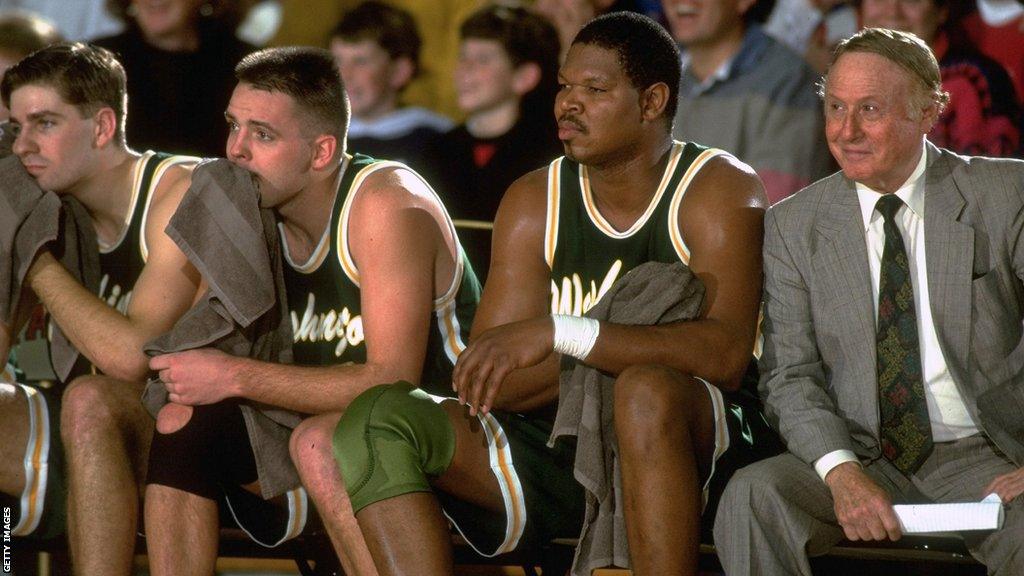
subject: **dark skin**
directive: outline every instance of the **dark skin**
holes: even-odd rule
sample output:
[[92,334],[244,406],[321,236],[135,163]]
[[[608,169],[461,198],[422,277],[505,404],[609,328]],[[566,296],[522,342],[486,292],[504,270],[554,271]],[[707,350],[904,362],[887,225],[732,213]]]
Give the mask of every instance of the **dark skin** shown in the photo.
[[[698,376],[724,389],[736,389],[751,356],[760,299],[762,222],[766,202],[762,186],[750,168],[727,156],[711,159],[692,182],[680,208],[679,225],[691,252],[690,267],[707,287],[705,310],[697,321],[651,327],[601,324],[600,336],[585,362],[617,376],[615,412],[622,454],[627,530],[636,574],[695,573],[702,483],[710,467],[714,445],[714,417],[706,387],[692,376]],[[558,357],[552,352],[553,329],[550,317],[550,271],[544,257],[547,173],[543,169],[520,178],[506,193],[495,222],[491,272],[474,323],[471,345],[459,356],[453,386],[467,408],[451,401],[443,404],[456,432],[456,453],[450,468],[433,483],[435,487],[494,511],[504,509],[499,488],[489,468],[485,439],[474,414],[492,409],[525,411],[554,402],[558,393]],[[664,173],[672,143],[664,110],[670,93],[663,82],[638,90],[621,69],[616,52],[590,45],[574,44],[561,71],[562,88],[554,105],[567,155],[586,165],[598,210],[615,229],[626,230],[644,213]],[[356,515],[380,573],[450,574],[451,560],[447,533],[432,524],[438,516],[436,500],[419,493],[374,503]],[[653,415],[637,408],[653,398],[665,405]],[[640,423],[652,417],[660,425],[653,428]],[[622,429],[638,431],[624,438]],[[660,463],[651,466],[651,452]]]

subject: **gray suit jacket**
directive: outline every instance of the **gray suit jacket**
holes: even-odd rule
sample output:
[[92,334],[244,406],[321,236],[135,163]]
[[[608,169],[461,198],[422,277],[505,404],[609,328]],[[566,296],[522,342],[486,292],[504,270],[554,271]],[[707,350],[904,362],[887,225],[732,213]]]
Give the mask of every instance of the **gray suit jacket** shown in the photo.
[[[779,430],[791,452],[809,463],[836,449],[850,449],[863,460],[880,458],[875,346],[875,316],[864,229],[854,183],[839,172],[812,185],[767,211],[764,252],[765,290],[764,352],[762,357],[760,389],[770,422]],[[939,342],[951,374],[975,422],[1018,465],[1024,465],[1024,282],[1024,162],[959,156],[928,144],[924,217],[928,287]]]

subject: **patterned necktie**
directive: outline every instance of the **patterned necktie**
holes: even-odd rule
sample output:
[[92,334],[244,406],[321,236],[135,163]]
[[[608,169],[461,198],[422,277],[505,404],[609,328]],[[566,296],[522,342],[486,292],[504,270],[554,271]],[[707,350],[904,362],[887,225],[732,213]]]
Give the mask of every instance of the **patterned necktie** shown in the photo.
[[906,475],[915,472],[930,453],[933,446],[929,416],[924,391],[914,297],[908,258],[900,232],[895,221],[895,214],[904,204],[894,193],[881,197],[874,208],[884,216],[885,243],[881,262],[876,343],[882,454]]

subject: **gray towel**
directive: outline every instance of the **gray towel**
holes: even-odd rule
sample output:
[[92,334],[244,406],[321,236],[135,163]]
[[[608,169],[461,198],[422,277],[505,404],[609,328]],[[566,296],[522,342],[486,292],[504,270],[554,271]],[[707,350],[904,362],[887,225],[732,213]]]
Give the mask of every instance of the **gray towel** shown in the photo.
[[[273,211],[260,209],[258,191],[251,174],[223,159],[204,161],[193,172],[191,186],[165,230],[208,282],[209,289],[201,300],[181,318],[171,331],[148,343],[145,348],[147,354],[154,355],[212,346],[229,354],[282,363],[292,363],[292,333],[284,286],[280,245]],[[291,431],[302,419],[298,413],[252,402],[243,402],[241,408],[254,453],[263,497],[269,499],[297,487],[299,480],[288,453],[288,441]],[[154,417],[167,402],[166,387],[155,378],[148,383],[142,401]]]
[[[17,157],[9,156],[0,160],[0,313],[5,322],[11,323],[28,269],[41,249],[48,244],[53,254],[78,281],[92,293],[98,293],[100,276],[98,247],[95,232],[88,214],[82,205],[69,196],[58,198],[55,194],[42,191],[36,182],[25,170]],[[79,353],[55,324],[51,338],[50,353],[55,373],[62,382],[66,382],[73,377]]]
[[[574,476],[584,488],[586,500],[585,517],[571,572],[575,576],[589,576],[594,568],[612,566],[631,567],[622,506],[621,475],[613,418],[613,394],[614,378],[584,364],[565,357],[560,378],[559,404],[549,445],[562,436],[577,436]],[[591,318],[627,325],[654,325],[695,319],[699,315],[704,296],[704,284],[682,263],[669,264],[650,262],[637,267],[615,283],[604,297],[586,315]]]

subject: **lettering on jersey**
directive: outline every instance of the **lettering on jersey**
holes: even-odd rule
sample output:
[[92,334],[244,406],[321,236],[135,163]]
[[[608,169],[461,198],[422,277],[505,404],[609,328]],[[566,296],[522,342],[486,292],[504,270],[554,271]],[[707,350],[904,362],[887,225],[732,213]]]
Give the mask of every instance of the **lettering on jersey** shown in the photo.
[[553,314],[566,314],[576,316],[581,316],[590,310],[608,291],[618,278],[623,266],[622,260],[616,260],[611,266],[598,287],[593,280],[585,292],[583,283],[578,273],[573,273],[571,277],[563,277],[560,286],[552,279],[551,285],[552,296],[551,309]]
[[120,285],[116,284],[109,286],[110,282],[110,278],[108,274],[104,274],[101,279],[98,293],[99,297],[109,305],[123,314],[127,314],[127,310],[132,296],[132,290],[124,291]]
[[315,312],[315,294],[309,293],[307,301],[307,305],[301,319],[297,315],[296,311],[291,311],[291,318],[294,337],[294,342],[314,342],[339,340],[334,352],[336,357],[342,356],[348,346],[358,346],[363,342],[364,338],[361,314],[354,317],[346,306],[341,312],[331,310],[319,314]]

